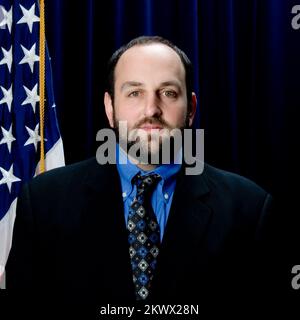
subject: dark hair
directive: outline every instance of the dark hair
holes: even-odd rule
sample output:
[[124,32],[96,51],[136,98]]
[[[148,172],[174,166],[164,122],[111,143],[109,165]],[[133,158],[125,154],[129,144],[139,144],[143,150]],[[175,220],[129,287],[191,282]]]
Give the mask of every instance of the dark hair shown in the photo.
[[163,44],[169,47],[175,51],[178,55],[184,67],[185,71],[186,90],[187,96],[188,106],[190,107],[192,101],[193,81],[193,70],[192,63],[184,52],[168,40],[158,36],[142,36],[132,40],[128,43],[124,45],[114,52],[110,59],[108,63],[107,76],[107,82],[106,89],[108,93],[109,93],[114,103],[114,95],[115,73],[115,69],[118,62],[121,56],[129,49],[135,46],[152,44],[157,43]]

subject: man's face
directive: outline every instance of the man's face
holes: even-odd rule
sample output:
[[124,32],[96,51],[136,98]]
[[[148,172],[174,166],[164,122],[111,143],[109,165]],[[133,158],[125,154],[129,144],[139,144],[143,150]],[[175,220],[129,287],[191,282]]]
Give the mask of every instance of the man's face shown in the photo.
[[[106,113],[111,126],[118,130],[118,125],[119,121],[127,121],[128,135],[130,136],[137,129],[142,129],[148,136],[149,143],[151,140],[151,133],[160,131],[163,129],[171,130],[175,128],[181,129],[191,125],[194,117],[196,104],[195,97],[193,97],[194,106],[188,113],[188,105],[186,92],[185,73],[184,67],[178,55],[172,49],[165,45],[159,44],[151,44],[147,45],[135,46],[127,50],[121,57],[118,62],[115,70],[114,105],[108,93],[105,94],[105,101]],[[164,136],[162,132],[159,142],[152,139],[151,149],[151,153],[155,153],[159,151]],[[119,131],[119,139],[122,140],[129,138],[124,136]],[[150,151],[149,145],[144,147]]]

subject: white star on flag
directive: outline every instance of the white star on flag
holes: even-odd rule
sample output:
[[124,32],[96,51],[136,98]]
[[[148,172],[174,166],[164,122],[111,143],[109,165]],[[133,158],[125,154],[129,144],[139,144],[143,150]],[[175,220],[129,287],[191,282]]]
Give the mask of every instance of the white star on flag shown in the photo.
[[14,177],[13,170],[13,164],[12,164],[9,170],[10,171],[7,171],[0,167],[0,171],[1,171],[3,177],[0,181],[0,185],[3,184],[7,184],[7,186],[9,190],[10,193],[11,191],[11,189],[12,183],[17,182],[22,180],[15,176]]
[[30,33],[32,33],[33,23],[35,22],[39,22],[39,17],[35,15],[35,2],[28,11],[26,8],[24,8],[20,3],[20,7],[22,11],[23,15],[23,16],[16,24],[27,23],[28,27],[29,27]]
[[1,127],[2,132],[3,136],[3,137],[0,142],[0,145],[6,143],[10,154],[11,152],[11,146],[12,142],[16,140],[12,134],[12,123],[8,132],[5,128]]
[[27,131],[29,135],[29,137],[24,146],[32,144],[34,144],[36,152],[37,150],[37,145],[41,140],[41,139],[38,133],[39,129],[39,124],[37,124],[34,130],[30,129],[29,127],[25,126]]
[[4,57],[3,58],[0,62],[0,65],[7,64],[7,66],[9,70],[9,72],[11,72],[11,68],[13,59],[12,54],[12,45],[9,50],[9,51],[6,50],[2,47],[1,47],[3,54]]
[[32,90],[28,89],[27,87],[23,85],[24,90],[26,91],[27,97],[22,103],[21,105],[31,104],[33,111],[35,114],[36,104],[38,101],[39,103],[39,96],[37,92],[38,88],[38,84],[36,84],[33,88]]
[[11,105],[13,100],[12,85],[12,83],[10,87],[7,91],[4,87],[0,86],[1,89],[4,96],[3,97],[0,101],[0,105],[6,103],[8,107],[9,111],[11,111]]
[[2,8],[3,19],[4,20],[0,21],[0,27],[4,27],[6,24],[10,33],[11,33],[12,21],[12,11],[13,7],[12,5],[9,11],[6,11],[4,7],[2,6],[0,6],[0,11]]
[[30,67],[32,73],[33,73],[34,63],[38,61],[39,61],[39,55],[38,57],[35,53],[36,48],[36,44],[35,44],[30,48],[32,49],[28,50],[22,45],[21,44],[22,51],[23,49],[24,56],[22,60],[18,63],[21,64],[28,63]]

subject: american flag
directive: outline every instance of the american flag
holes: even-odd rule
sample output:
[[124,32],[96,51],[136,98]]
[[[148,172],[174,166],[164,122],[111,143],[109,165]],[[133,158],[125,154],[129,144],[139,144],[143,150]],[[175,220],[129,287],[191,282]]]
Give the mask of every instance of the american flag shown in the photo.
[[[0,278],[4,271],[11,244],[17,198],[23,183],[33,178],[36,174],[39,161],[40,145],[41,138],[39,128],[40,124],[39,105],[39,30],[40,23],[39,12],[39,3],[35,0],[0,0]],[[56,116],[56,108],[54,100],[49,53],[46,47],[45,62],[46,73],[45,78],[45,106],[44,137],[46,160],[46,170],[64,165],[63,147]]]

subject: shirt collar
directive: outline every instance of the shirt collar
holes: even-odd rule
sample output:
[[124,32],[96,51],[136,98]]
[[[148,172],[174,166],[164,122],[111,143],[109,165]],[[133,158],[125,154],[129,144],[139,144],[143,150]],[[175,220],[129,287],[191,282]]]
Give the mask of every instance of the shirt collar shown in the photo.
[[124,192],[128,195],[130,194],[132,190],[132,186],[131,182],[134,176],[140,172],[143,171],[135,165],[129,160],[127,155],[123,149],[117,143],[116,156],[116,160],[117,168],[121,179],[122,189],[124,194]]
[[[125,151],[117,143],[116,155],[116,159],[117,167],[121,180],[124,201],[127,197],[132,191],[133,187],[131,182],[136,174],[146,175],[151,173],[155,173],[160,175],[162,179],[158,184],[162,184],[162,192],[170,193],[174,184],[176,175],[179,171],[182,165],[178,163],[164,164],[159,166],[153,170],[149,171],[145,171],[138,167],[129,160],[127,155]],[[178,157],[182,157],[182,153],[180,150]],[[175,162],[180,162],[179,160]]]

